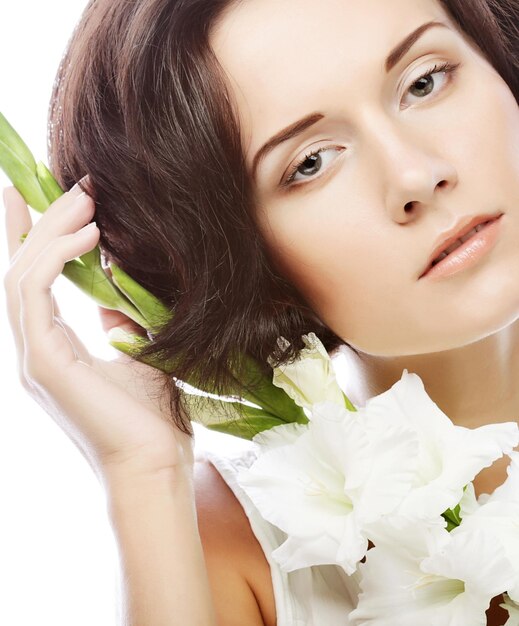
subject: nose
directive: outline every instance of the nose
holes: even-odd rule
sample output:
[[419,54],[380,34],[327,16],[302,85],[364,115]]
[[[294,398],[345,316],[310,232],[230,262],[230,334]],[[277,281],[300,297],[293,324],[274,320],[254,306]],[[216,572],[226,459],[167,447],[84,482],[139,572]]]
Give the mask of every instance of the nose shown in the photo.
[[370,126],[377,131],[370,134],[370,157],[372,164],[378,164],[383,198],[388,215],[395,221],[404,223],[415,218],[417,213],[428,208],[433,208],[443,201],[443,196],[457,185],[458,179],[457,170],[447,155],[445,138],[439,137],[436,129],[411,127],[393,122],[386,121],[381,129],[380,123]]

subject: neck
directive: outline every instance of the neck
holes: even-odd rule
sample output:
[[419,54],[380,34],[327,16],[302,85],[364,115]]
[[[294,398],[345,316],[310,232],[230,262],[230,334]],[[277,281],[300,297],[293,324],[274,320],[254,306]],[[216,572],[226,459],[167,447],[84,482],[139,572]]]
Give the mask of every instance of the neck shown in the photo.
[[[387,390],[400,379],[404,368],[420,377],[429,396],[437,405],[455,424],[469,428],[476,428],[485,424],[514,421],[519,423],[519,323],[515,322],[500,331],[474,343],[450,350],[435,353],[392,357],[382,357],[361,353],[357,356],[354,352],[346,348],[340,353],[345,357],[338,369],[338,377],[345,392],[355,405],[363,407],[368,399]],[[476,493],[491,492],[506,479],[506,469],[509,459],[505,457],[479,474],[475,481]]]

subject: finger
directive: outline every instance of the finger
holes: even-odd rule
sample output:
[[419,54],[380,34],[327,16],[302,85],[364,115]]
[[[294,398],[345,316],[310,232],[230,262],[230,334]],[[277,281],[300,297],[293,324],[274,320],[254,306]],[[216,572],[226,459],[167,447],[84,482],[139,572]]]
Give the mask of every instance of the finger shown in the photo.
[[55,322],[53,304],[51,294],[51,287],[56,278],[60,275],[66,262],[89,251],[97,245],[100,233],[95,223],[87,225],[75,233],[64,235],[50,243],[45,250],[22,276],[19,283],[20,313],[22,331],[25,349],[24,365],[30,370],[35,369],[41,373],[47,368],[51,371],[55,366],[59,369],[76,360],[77,356],[70,342],[66,341],[62,331],[55,332],[58,328]]
[[23,197],[14,186],[4,188],[3,197],[5,212],[5,223],[7,238],[8,258],[11,260],[22,245],[20,239],[22,234],[27,233],[32,229],[32,222],[27,205]]
[[[8,243],[8,253],[12,263],[15,259],[19,250],[23,247],[25,243],[34,239],[35,235],[38,235],[40,231],[45,229],[48,223],[55,221],[57,215],[63,212],[63,208],[70,205],[73,200],[79,196],[82,192],[80,185],[84,178],[81,181],[51,204],[47,210],[33,226],[28,206],[20,192],[13,186],[5,188],[3,196],[6,215],[6,228]],[[21,236],[27,234],[25,241],[21,241]]]
[[[32,221],[25,201],[15,187],[6,187],[3,191],[3,199],[5,210],[5,222],[8,256],[12,263],[22,245],[20,238],[21,234],[29,232],[32,226]],[[12,331],[16,349],[19,356],[19,365],[21,365],[21,356],[23,353],[23,340],[18,317],[19,313],[19,309],[17,305],[17,294],[9,296],[9,288],[7,282],[4,282],[7,295],[7,312],[8,318]]]
[[129,332],[136,333],[144,336],[146,332],[143,328],[124,314],[117,310],[113,310],[102,307],[98,307],[99,314],[103,330],[107,333],[113,328],[117,327]]
[[[12,331],[16,351],[19,356],[19,366],[22,366],[22,356],[24,352],[24,346],[23,335],[21,327],[21,322],[19,318],[19,312],[20,308],[19,301],[17,301],[16,314],[13,313],[13,308],[7,307],[8,318]],[[58,320],[63,319],[58,305],[53,294],[51,296],[54,315]],[[18,316],[15,319],[14,315]]]
[[[81,191],[80,187],[76,185],[71,191],[64,194],[54,201],[28,232],[27,237],[20,245],[19,250],[12,261],[16,260],[22,250],[25,256],[26,266],[40,253],[50,240],[67,232],[76,232],[80,227],[77,219],[81,211],[78,204],[79,202],[92,217],[95,207],[92,199]],[[23,233],[18,233],[19,240]],[[24,209],[28,212],[27,204]]]
[[[37,223],[33,225],[28,206],[20,192],[13,186],[4,188],[3,194],[3,198],[5,210],[5,219],[9,259],[13,262],[22,246],[28,241],[32,240],[35,232],[38,232],[42,227],[38,225],[49,219],[49,215],[53,216],[56,211],[66,203],[78,196],[81,192],[80,186],[76,185],[71,191],[57,199],[47,210],[45,220],[39,219]],[[22,240],[22,235],[26,235],[25,240]]]
[[[87,196],[77,196],[81,189],[77,186],[54,202],[31,230],[24,243],[20,245],[11,260],[11,265],[5,277],[4,282],[7,298],[7,311],[17,351],[20,357],[20,365],[23,358],[24,345],[20,319],[20,309],[18,284],[21,277],[38,257],[49,243],[57,237],[72,232],[76,232],[91,218],[94,211],[94,202]],[[12,242],[20,238],[21,230],[30,224],[30,218],[27,205],[16,189],[12,188],[15,193],[8,193],[6,210],[7,216],[7,235]],[[61,315],[56,302],[53,298],[53,304],[56,314]]]

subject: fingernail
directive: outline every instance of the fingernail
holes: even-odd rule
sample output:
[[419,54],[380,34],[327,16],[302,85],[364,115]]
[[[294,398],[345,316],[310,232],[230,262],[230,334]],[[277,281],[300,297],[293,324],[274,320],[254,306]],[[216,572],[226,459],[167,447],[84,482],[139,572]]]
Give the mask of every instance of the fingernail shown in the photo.
[[75,195],[75,194],[83,192],[83,191],[79,185],[79,183],[76,183],[69,191],[69,193]]
[[78,193],[83,192],[82,185],[84,185],[88,180],[88,175],[86,175],[78,181],[70,190],[70,193],[74,194]]

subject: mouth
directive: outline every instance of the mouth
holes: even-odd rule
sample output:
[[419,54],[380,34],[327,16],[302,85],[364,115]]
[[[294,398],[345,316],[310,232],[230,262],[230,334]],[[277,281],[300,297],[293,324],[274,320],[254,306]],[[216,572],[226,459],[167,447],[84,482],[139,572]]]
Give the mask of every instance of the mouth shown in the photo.
[[490,224],[498,220],[503,214],[502,212],[496,215],[480,215],[472,219],[451,236],[447,236],[441,244],[437,246],[429,258],[427,265],[422,272],[419,278],[421,278],[446,258],[456,256],[456,250],[458,254],[470,244],[465,243],[473,239],[477,233],[485,228]]

